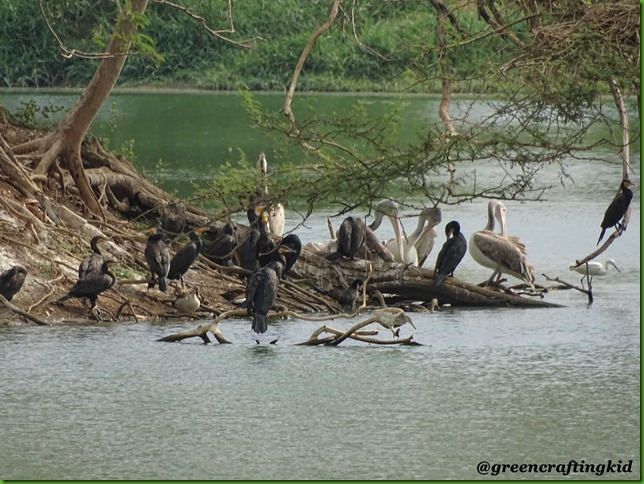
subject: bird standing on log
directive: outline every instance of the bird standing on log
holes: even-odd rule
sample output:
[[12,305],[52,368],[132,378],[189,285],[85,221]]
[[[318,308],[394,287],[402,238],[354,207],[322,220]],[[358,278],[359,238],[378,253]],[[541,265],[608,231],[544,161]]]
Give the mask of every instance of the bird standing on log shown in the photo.
[[246,236],[241,242],[237,250],[240,266],[245,269],[252,271],[258,268],[257,257],[257,243],[260,237],[259,216],[257,212],[257,208],[249,208],[247,212],[247,217],[250,224],[250,228]]
[[509,274],[525,281],[530,287],[534,288],[534,274],[533,269],[527,261],[525,254],[515,243],[498,234],[493,233],[495,217],[499,222],[502,234],[506,234],[503,206],[496,200],[491,200],[488,204],[488,221],[485,228],[472,234],[468,245],[470,254],[475,261],[481,265],[490,268],[494,271],[489,280],[490,284],[497,275],[497,283],[503,273]]
[[195,261],[201,250],[202,246],[201,240],[199,236],[207,229],[205,228],[197,228],[189,232],[190,242],[180,249],[173,257],[170,262],[167,278],[171,280],[180,280],[183,286],[183,276],[189,269]]
[[163,292],[167,292],[167,278],[170,267],[170,262],[171,258],[169,248],[163,239],[164,235],[158,227],[153,227],[147,231],[149,235],[144,253],[151,275],[152,282],[148,283],[148,289],[153,287],[158,280],[159,289]]
[[203,255],[210,260],[221,266],[233,266],[233,254],[237,245],[237,241],[235,235],[237,229],[235,223],[230,221],[221,229],[209,229],[204,232],[206,239],[210,241],[203,249]]
[[269,252],[258,254],[258,261],[260,266],[263,267],[267,265],[270,261],[276,260],[276,252],[284,256],[285,262],[283,273],[288,272],[296,262],[301,252],[302,246],[300,238],[295,234],[286,235],[273,250]]
[[[395,238],[387,241],[385,246],[394,256],[396,261],[415,266],[419,266],[419,260],[422,254],[419,254],[417,245],[421,239],[420,238],[424,235],[422,250],[423,252],[423,261],[426,259],[427,255],[433,248],[436,232],[434,228],[441,220],[441,209],[432,207],[422,211],[418,217],[418,221],[416,229],[410,234],[401,238],[403,248],[399,250],[398,242]],[[403,258],[398,257],[400,252]],[[428,227],[424,227],[427,222]]]
[[110,269],[110,265],[114,262],[110,260],[105,260],[102,265],[99,273],[91,273],[82,279],[79,279],[66,295],[55,301],[56,305],[72,298],[85,298],[89,300],[91,305],[91,312],[96,308],[98,295],[110,288],[116,283],[116,275]]
[[620,186],[620,191],[614,198],[606,210],[601,225],[602,229],[597,244],[598,246],[604,236],[607,229],[614,226],[621,232],[623,232],[624,228],[620,222],[624,216],[632,200],[633,194],[630,188],[632,184],[629,179],[624,179]]
[[362,219],[350,216],[343,220],[338,231],[337,249],[326,257],[330,262],[344,257],[353,259],[359,248],[363,245],[366,234],[366,226]]
[[259,334],[266,332],[268,327],[267,318],[267,314],[273,305],[277,294],[280,279],[286,262],[283,256],[280,255],[277,259],[270,262],[265,266],[255,271],[249,279],[246,289],[246,300],[243,306],[247,308],[248,312],[253,314],[251,329]]
[[467,250],[467,242],[460,230],[460,224],[456,221],[450,221],[445,228],[445,232],[447,239],[437,257],[434,271],[435,275],[434,282],[434,286],[440,286],[447,276],[452,276],[456,268],[462,260]]
[[169,204],[163,207],[161,222],[161,229],[166,237],[174,239],[183,232],[185,225],[186,210],[185,205],[181,202],[178,202]]
[[26,268],[20,265],[14,265],[13,267],[5,271],[0,274],[0,293],[7,301],[11,301],[14,296],[19,292],[23,285],[27,274]]
[[93,273],[100,273],[102,265],[105,259],[98,245],[102,241],[107,239],[101,235],[97,235],[92,238],[90,242],[90,246],[93,252],[84,258],[79,266],[78,273],[78,279],[82,279]]
[[343,290],[340,294],[338,298],[338,302],[344,307],[349,310],[353,311],[354,308],[359,296],[361,286],[363,285],[363,279],[355,279],[350,286]]

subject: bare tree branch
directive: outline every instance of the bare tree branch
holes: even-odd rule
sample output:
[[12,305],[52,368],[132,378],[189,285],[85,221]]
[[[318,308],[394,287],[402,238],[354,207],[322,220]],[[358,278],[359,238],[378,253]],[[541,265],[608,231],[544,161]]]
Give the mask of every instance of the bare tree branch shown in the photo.
[[188,8],[166,0],[152,0],[156,3],[169,6],[185,13],[195,20],[209,33],[213,36],[226,42],[245,48],[250,49],[254,48],[251,44],[258,40],[264,40],[261,36],[257,36],[239,41],[235,41],[222,34],[231,34],[236,32],[234,27],[233,14],[232,0],[228,0],[228,5],[227,16],[229,23],[228,29],[216,30],[210,27],[205,19]]
[[318,38],[330,28],[338,14],[339,6],[339,0],[333,0],[333,2],[328,18],[312,35],[304,48],[296,65],[286,97],[283,109],[284,113],[290,121],[292,129],[297,133],[299,132],[296,126],[296,120],[291,108],[292,99],[293,99],[297,82],[305,61]]

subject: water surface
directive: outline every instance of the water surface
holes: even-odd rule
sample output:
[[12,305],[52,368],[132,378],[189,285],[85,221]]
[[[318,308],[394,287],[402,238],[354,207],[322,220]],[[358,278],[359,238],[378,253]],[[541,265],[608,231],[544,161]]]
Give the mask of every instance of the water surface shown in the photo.
[[[159,337],[196,325],[189,321],[78,325],[0,327],[0,362],[3,372],[0,399],[4,410],[0,422],[0,475],[11,479],[478,479],[477,463],[566,464],[571,460],[593,463],[634,459],[632,475],[505,474],[498,477],[517,479],[640,478],[640,196],[636,192],[629,229],[600,259],[612,257],[622,270],[594,280],[595,303],[589,307],[582,293],[556,290],[545,297],[564,306],[556,309],[444,309],[435,313],[412,313],[416,329],[404,327],[402,336],[413,334],[420,347],[375,347],[348,341],[337,348],[299,346],[321,323],[293,320],[271,323],[267,339],[278,338],[278,345],[256,344],[248,319],[223,321],[219,327],[233,345],[207,345],[193,339],[174,344],[155,342]],[[234,96],[191,95],[154,98],[158,111],[142,117],[148,96],[129,95],[118,98],[123,123],[140,146],[146,143],[146,164],[164,158],[163,181],[186,187],[222,153],[242,147],[254,156],[264,142],[256,131],[241,127],[245,121],[238,105],[229,115],[225,109]],[[548,284],[543,274],[579,284],[580,276],[567,270],[570,262],[594,251],[603,212],[614,194],[620,170],[618,160],[569,165],[575,183],[556,187],[542,203],[507,202],[509,231],[524,240],[539,283]],[[458,219],[466,236],[486,225],[486,201],[443,208],[443,222]],[[327,239],[326,217],[334,208],[321,210],[298,232],[304,241]],[[455,275],[473,283],[486,279],[490,273],[467,256]],[[302,222],[296,211],[287,210],[287,230]],[[633,153],[634,181],[639,187],[639,154]],[[229,133],[211,125],[225,117],[230,127]],[[345,330],[356,321],[339,320],[329,323]],[[432,266],[443,238],[442,232],[427,265]],[[385,224],[378,232],[383,239],[393,236]],[[403,218],[407,232],[413,230],[415,219]],[[547,171],[542,175],[557,180],[557,172]],[[414,109],[431,111],[427,105],[414,105]]]

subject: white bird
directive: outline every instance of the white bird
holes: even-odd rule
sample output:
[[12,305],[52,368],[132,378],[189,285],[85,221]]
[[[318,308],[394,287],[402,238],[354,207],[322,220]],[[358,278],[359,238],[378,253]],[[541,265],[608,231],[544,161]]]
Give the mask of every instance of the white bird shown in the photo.
[[403,260],[403,254],[401,249],[402,245],[402,229],[399,218],[399,208],[397,203],[392,200],[386,199],[379,202],[375,208],[375,218],[373,222],[369,224],[366,236],[369,245],[373,246],[379,243],[374,233],[380,226],[384,217],[388,217],[393,228],[395,237],[392,240],[399,242],[392,250],[384,245],[393,257],[394,262]]
[[607,259],[604,264],[594,261],[590,261],[584,264],[578,265],[578,266],[574,263],[569,266],[569,269],[578,273],[583,274],[581,282],[583,288],[583,280],[589,277],[598,276],[602,276],[606,275],[608,271],[611,266],[615,268],[619,272],[621,272],[612,259]]
[[[498,207],[499,213],[503,216],[504,223],[500,230],[499,234],[504,238],[509,241],[519,249],[523,255],[527,255],[525,244],[521,241],[519,237],[513,236],[508,235],[507,230],[507,226],[506,215],[507,211],[505,205],[501,202],[497,200],[490,200],[489,204],[495,205]],[[496,216],[498,221],[498,215],[494,215]],[[501,223],[499,220],[499,224],[501,227]]]
[[[284,232],[285,224],[285,213],[283,205],[279,203],[271,203],[268,209],[268,223],[267,228],[270,234],[282,237]],[[267,169],[267,160],[264,152],[261,152],[257,162],[257,167],[262,176],[263,184],[262,189],[265,195],[268,195],[268,188],[266,183]]]
[[[419,266],[421,255],[418,251],[417,244],[421,243],[421,237],[423,237],[421,246],[423,257],[423,262],[433,247],[436,236],[435,226],[441,221],[441,213],[440,208],[436,207],[424,209],[419,215],[416,228],[412,233],[402,238],[402,250],[399,250],[398,241],[395,239],[390,239],[385,243],[385,247],[395,256],[400,252],[401,258],[396,257],[397,261],[415,266]],[[427,227],[424,226],[427,222]]]
[[490,200],[488,207],[488,221],[485,228],[473,233],[468,244],[470,255],[479,264],[495,270],[489,280],[490,282],[498,275],[497,282],[504,273],[523,280],[534,289],[534,276],[533,269],[527,261],[524,253],[514,244],[501,235],[493,233],[494,227],[494,218],[500,223],[502,235],[506,233],[504,211],[501,204],[495,200]]
[[414,245],[418,255],[418,266],[422,267],[429,254],[433,249],[437,235],[436,227],[442,220],[442,213],[440,207],[434,207],[429,209],[429,216],[426,227],[425,227]]

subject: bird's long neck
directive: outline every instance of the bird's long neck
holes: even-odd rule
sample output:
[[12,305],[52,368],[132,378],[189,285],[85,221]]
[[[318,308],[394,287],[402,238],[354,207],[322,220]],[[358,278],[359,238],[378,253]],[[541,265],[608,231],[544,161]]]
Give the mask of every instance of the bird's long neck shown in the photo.
[[425,223],[428,222],[428,218],[421,214],[418,218],[418,223],[413,233],[406,237],[410,243],[414,243],[422,234],[425,227]]
[[92,239],[90,242],[91,248],[93,252],[97,254],[102,255],[100,248],[98,246],[98,239]]
[[377,230],[380,226],[382,222],[384,216],[382,212],[378,211],[375,213],[375,217],[374,221],[367,227],[373,231]]

